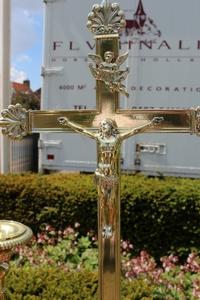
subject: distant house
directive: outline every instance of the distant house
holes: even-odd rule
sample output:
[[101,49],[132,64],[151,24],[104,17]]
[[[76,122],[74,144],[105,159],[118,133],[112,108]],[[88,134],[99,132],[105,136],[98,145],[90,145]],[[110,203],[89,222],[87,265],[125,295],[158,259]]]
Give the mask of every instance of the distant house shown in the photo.
[[[38,172],[38,144],[39,134],[33,133],[35,134],[28,135],[26,138],[19,141],[15,141],[11,140],[10,143],[10,173],[19,173],[29,171]],[[20,103],[25,109],[32,109],[30,110],[40,109],[40,97],[39,93],[35,92],[31,89],[30,80],[24,80],[23,83],[15,82],[11,82],[12,95],[11,100],[12,104]]]
[[40,100],[41,98],[41,88],[37,89],[34,93],[36,94],[34,95],[37,95]]
[[27,95],[33,93],[33,92],[30,86],[30,80],[24,80],[23,83],[13,82],[11,83],[12,87],[12,94],[25,94]]
[[23,83],[13,82],[11,83],[12,93],[12,101],[11,99],[12,104],[20,103],[27,109],[32,109],[32,110],[36,109],[40,109],[40,103],[41,93],[41,89],[38,89],[38,90],[34,92],[31,88],[30,84],[30,80],[24,80]]

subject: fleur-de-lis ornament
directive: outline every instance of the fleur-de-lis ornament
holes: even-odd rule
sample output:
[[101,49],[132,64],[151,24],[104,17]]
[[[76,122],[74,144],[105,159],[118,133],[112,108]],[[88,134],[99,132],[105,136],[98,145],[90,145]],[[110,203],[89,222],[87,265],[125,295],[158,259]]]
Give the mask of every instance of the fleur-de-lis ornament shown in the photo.
[[2,133],[8,135],[10,138],[15,139],[21,139],[28,134],[28,111],[24,108],[23,108],[21,104],[18,104],[14,105],[9,105],[7,109],[3,109],[1,113],[2,117],[4,117],[0,120],[2,125],[3,124],[6,126],[2,129]]
[[110,3],[110,1],[106,0],[104,0],[100,5],[96,4],[92,7],[92,12],[89,14],[88,19],[87,26],[89,30],[93,33],[97,35],[108,34],[118,33],[123,29],[125,28],[126,24],[125,16],[123,11],[122,11],[117,3]]

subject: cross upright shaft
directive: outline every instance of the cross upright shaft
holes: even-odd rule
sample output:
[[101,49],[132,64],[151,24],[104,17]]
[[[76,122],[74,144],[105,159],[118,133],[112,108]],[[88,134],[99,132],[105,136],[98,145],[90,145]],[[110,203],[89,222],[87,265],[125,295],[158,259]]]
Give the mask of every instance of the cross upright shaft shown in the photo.
[[[64,117],[59,118],[60,123],[74,130],[92,138],[97,141],[97,168],[95,172],[95,176],[98,192],[98,236],[99,258],[99,300],[119,300],[120,298],[120,199],[120,149],[123,139],[135,134],[155,125],[152,121],[145,120],[145,125],[143,120],[136,121],[132,123],[127,116],[117,112],[119,105],[119,91],[124,92],[124,87],[121,82],[117,77],[119,73],[118,66],[113,61],[117,61],[119,54],[119,34],[110,33],[112,34],[101,34],[95,36],[96,42],[96,55],[89,55],[95,62],[97,66],[90,65],[91,72],[97,80],[97,108],[98,112],[93,121],[93,127],[98,127],[98,132],[93,133],[90,129],[84,127]],[[94,13],[104,8],[100,6],[97,10],[93,8]],[[125,132],[120,132],[120,128],[124,125]],[[130,129],[126,129],[128,121]],[[101,59],[105,57],[105,62]]]

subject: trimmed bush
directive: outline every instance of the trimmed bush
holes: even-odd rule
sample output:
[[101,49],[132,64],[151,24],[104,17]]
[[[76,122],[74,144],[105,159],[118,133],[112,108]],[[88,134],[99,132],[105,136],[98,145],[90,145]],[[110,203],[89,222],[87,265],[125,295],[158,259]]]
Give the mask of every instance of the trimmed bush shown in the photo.
[[16,175],[0,176],[0,219],[7,218],[19,221],[31,227],[35,234],[40,230],[42,224],[47,223],[52,225],[57,228],[64,228],[69,224],[73,224],[77,221],[83,225],[82,230],[88,230],[92,228],[97,228],[97,222],[96,218],[97,212],[97,196],[96,189],[93,183],[92,177],[88,176],[70,175],[38,175],[33,174],[28,175]]
[[[7,287],[7,299],[10,300],[58,300],[96,300],[97,296],[98,282],[96,273],[86,271],[78,272],[65,272],[58,268],[47,267],[43,266],[35,268],[18,268],[13,266],[7,277],[6,285]],[[136,300],[147,299],[144,297],[150,296],[153,288],[144,280],[137,279],[136,281],[130,282],[123,280],[121,292],[122,294],[122,300]],[[147,298],[150,300],[154,298]]]
[[[121,214],[122,232],[123,239],[130,239],[134,245],[136,253],[142,249],[146,249],[150,254],[157,258],[165,255],[172,251],[181,255],[186,255],[194,248],[200,249],[200,180],[194,179],[169,178],[163,179],[146,177],[138,175],[136,176],[122,176],[121,201],[122,210]],[[47,223],[62,229],[68,225],[77,222],[81,224],[80,230],[85,234],[88,230],[97,228],[97,195],[96,188],[93,182],[93,176],[83,175],[56,174],[52,175],[14,175],[0,176],[0,219],[12,219],[26,224],[32,228],[35,233],[39,231],[43,223]]]
[[121,196],[122,210],[122,235],[126,238],[131,237],[131,239],[137,249],[146,249],[157,258],[162,256],[167,253],[174,252],[182,256],[195,248],[200,249],[200,180],[177,178],[167,178],[163,180],[158,178],[150,178],[138,176],[136,177],[128,177],[122,183],[122,192]]

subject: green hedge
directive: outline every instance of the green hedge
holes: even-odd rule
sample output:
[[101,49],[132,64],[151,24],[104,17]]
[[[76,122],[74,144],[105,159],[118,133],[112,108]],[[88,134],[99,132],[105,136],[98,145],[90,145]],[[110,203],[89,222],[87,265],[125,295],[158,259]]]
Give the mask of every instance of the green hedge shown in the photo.
[[[156,257],[162,256],[173,250],[180,253],[189,252],[191,248],[195,248],[200,249],[200,180],[175,178],[169,178],[163,179],[140,176],[122,176],[121,202],[122,210],[121,216],[122,232],[123,239],[130,239],[133,243],[136,251],[143,249],[147,249],[150,253]],[[77,222],[81,224],[81,230],[85,233],[88,229],[97,229],[97,195],[96,188],[93,181],[93,176],[83,175],[56,174],[52,175],[14,175],[0,176],[0,219],[13,219],[24,223],[28,225],[36,232],[40,229],[42,223],[48,223],[59,228],[63,228],[67,225]]]
[[[97,291],[98,285],[97,278],[97,274],[86,271],[78,272],[65,272],[58,268],[45,267],[43,266],[35,268],[18,268],[13,266],[7,276],[6,283],[7,290],[6,295],[7,295],[6,300],[73,300],[97,300]],[[144,298],[150,296],[153,288],[150,284],[138,279],[130,283],[130,282],[123,280],[121,290],[122,300],[131,300],[154,299],[152,298]]]
[[86,231],[92,228],[97,228],[97,223],[96,217],[97,215],[97,197],[96,188],[93,182],[93,176],[65,175],[60,174],[54,175],[39,175],[31,174],[29,175],[16,175],[0,176],[0,218],[10,218],[24,223],[31,227],[35,233],[39,230],[42,223],[47,223],[59,228],[65,228],[68,224],[72,225],[76,222],[80,222],[82,230]]

